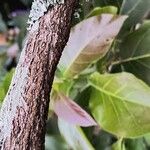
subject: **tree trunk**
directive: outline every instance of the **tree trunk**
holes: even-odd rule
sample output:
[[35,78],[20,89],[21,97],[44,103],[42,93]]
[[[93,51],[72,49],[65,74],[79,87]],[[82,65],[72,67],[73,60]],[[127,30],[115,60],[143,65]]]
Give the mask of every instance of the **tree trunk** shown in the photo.
[[76,4],[76,0],[66,0],[64,4],[57,5],[50,9],[45,15],[40,18],[40,22],[38,31],[29,35],[28,40],[23,50],[14,76],[8,92],[1,109],[0,118],[0,139],[1,149],[6,150],[43,150],[44,148],[45,137],[46,123],[48,112],[49,100],[49,96],[54,76],[55,71],[61,55],[62,51],[68,40],[70,29],[71,21],[71,17],[73,13]]

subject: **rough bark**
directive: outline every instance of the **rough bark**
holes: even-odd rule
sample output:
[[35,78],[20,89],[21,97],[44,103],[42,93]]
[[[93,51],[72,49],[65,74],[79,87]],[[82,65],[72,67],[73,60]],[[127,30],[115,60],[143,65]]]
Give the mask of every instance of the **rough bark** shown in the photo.
[[25,47],[22,52],[18,65],[9,90],[2,106],[0,116],[0,135],[1,149],[6,150],[40,150],[44,149],[46,123],[48,111],[49,101],[49,96],[57,64],[58,64],[62,51],[68,39],[70,30],[71,18],[74,8],[75,8],[76,0],[66,0],[65,4],[57,5],[51,9],[40,19],[40,23],[39,28],[37,32],[29,35],[28,40]]

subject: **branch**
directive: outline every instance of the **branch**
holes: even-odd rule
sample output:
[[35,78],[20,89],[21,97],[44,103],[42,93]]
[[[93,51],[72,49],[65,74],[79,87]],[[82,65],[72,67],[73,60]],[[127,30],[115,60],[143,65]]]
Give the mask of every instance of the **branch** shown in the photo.
[[23,50],[14,76],[8,92],[3,103],[0,114],[0,133],[1,149],[10,150],[40,150],[44,149],[46,121],[47,120],[49,101],[49,96],[54,76],[55,71],[60,58],[62,52],[68,40],[70,30],[71,18],[76,4],[76,0],[65,0],[67,1],[63,4],[56,5],[48,11],[45,15],[40,18],[39,23],[39,27],[37,31],[32,33],[28,35],[28,40]]

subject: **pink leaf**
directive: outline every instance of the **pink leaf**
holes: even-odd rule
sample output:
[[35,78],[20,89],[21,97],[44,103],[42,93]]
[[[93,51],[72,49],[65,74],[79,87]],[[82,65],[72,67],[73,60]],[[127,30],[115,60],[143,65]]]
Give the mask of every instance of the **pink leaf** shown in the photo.
[[59,66],[58,66],[60,70],[63,68],[64,75],[67,77],[72,78],[77,75],[78,75],[88,67],[91,63],[96,61],[105,56],[107,52],[108,52],[113,41],[117,35],[127,17],[128,16],[117,16],[110,14],[103,14],[100,16],[95,16],[88,19],[86,19],[74,26],[71,30],[70,36],[67,44],[63,52],[62,56],[60,60]]
[[96,126],[97,124],[91,116],[78,105],[73,101],[69,98],[61,94],[62,95],[59,95],[57,99],[54,102],[54,103],[53,107],[54,111],[58,116],[59,117],[68,122],[72,124],[86,127],[89,126]]

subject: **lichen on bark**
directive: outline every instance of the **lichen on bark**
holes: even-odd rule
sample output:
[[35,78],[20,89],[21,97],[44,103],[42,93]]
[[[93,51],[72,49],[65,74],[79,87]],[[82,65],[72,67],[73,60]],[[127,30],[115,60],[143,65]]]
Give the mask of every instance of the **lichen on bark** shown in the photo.
[[76,0],[66,0],[64,4],[60,4],[55,6],[48,11],[45,15],[40,18],[39,23],[39,27],[37,31],[33,32],[28,35],[27,41],[21,55],[20,60],[16,69],[12,82],[1,109],[0,116],[0,132],[1,150],[40,150],[44,149],[46,121],[48,112],[49,100],[49,96],[54,76],[55,71],[60,58],[62,52],[68,40],[70,29],[71,22],[71,18],[75,8]]

